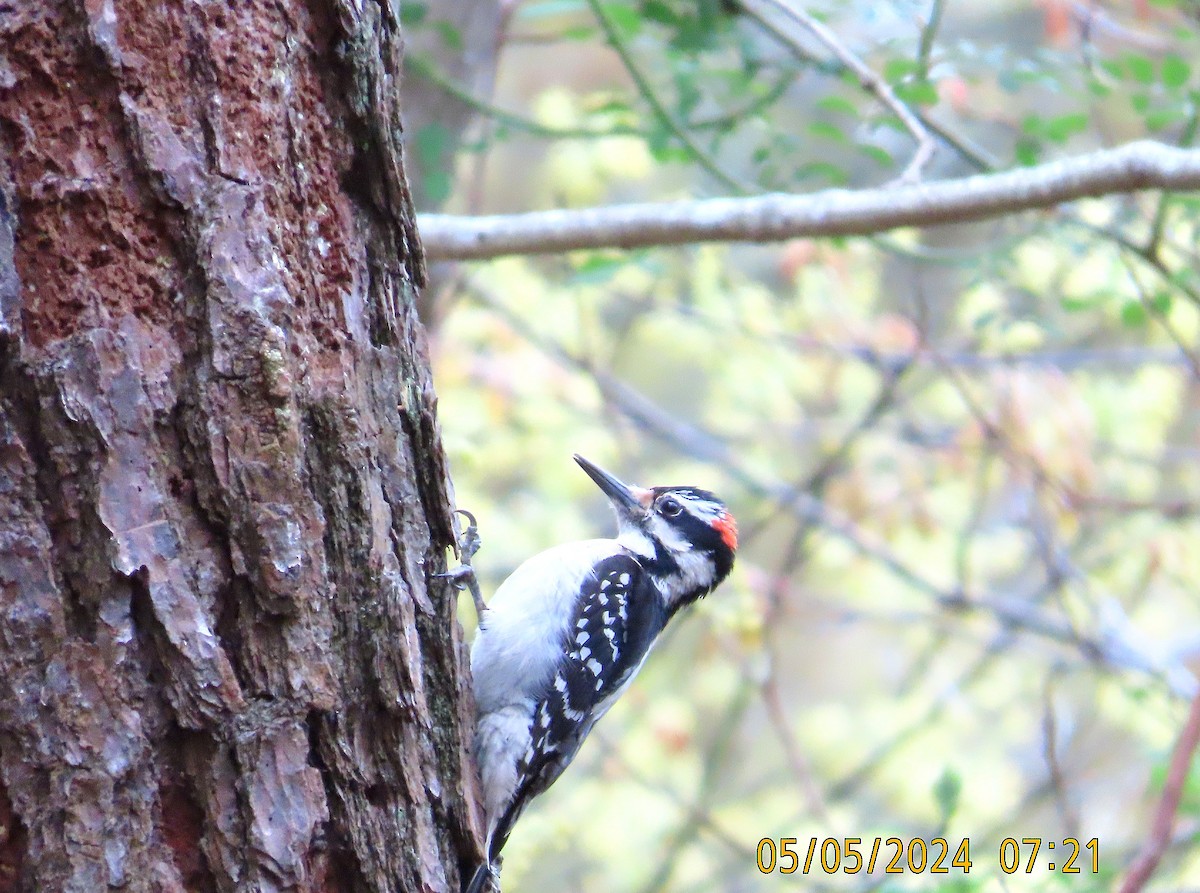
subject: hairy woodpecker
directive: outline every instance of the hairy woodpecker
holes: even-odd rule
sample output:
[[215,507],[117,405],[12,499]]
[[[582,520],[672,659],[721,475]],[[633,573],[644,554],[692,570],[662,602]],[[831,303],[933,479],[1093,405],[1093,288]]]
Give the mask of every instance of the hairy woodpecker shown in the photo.
[[629,486],[577,454],[574,459],[612,501],[619,530],[616,539],[596,539],[557,546],[528,559],[501,585],[480,615],[480,630],[472,648],[471,663],[478,714],[474,746],[482,787],[486,819],[486,858],[465,888],[466,893],[481,893],[517,820],[530,800],[550,787],[572,760],[591,729],[629,685],[667,623],[680,610],[713,590],[730,573],[737,544],[736,523],[724,504],[710,492],[690,486],[643,488]]

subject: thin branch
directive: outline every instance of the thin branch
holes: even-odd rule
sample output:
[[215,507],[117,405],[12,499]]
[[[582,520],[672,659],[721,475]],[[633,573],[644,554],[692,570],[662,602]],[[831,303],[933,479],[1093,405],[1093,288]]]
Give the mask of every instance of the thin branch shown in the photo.
[[[913,113],[927,130],[940,139],[975,170],[981,172],[988,172],[998,167],[998,163],[985,148],[981,147],[965,136],[954,132],[948,127],[931,118],[927,112],[919,107],[913,107]],[[742,8],[748,18],[756,23],[767,35],[787,49],[803,65],[813,67],[830,76],[838,78],[850,70],[835,60],[825,61],[815,58],[802,43],[794,40],[770,18],[751,6],[743,4]]]
[[1120,888],[1120,893],[1139,893],[1153,874],[1171,841],[1176,817],[1193,757],[1200,742],[1200,692],[1192,701],[1189,716],[1172,753],[1163,793],[1153,821],[1150,837],[1134,862]]
[[1187,337],[1179,331],[1172,322],[1169,315],[1156,305],[1134,268],[1130,266],[1128,260],[1123,258],[1130,278],[1138,294],[1139,301],[1149,317],[1155,319],[1187,360],[1194,377],[1200,379],[1200,358],[1189,348]]
[[590,376],[604,400],[646,432],[692,458],[717,465],[735,482],[760,500],[769,500],[798,519],[818,526],[824,533],[840,541],[865,560],[871,561],[949,614],[985,614],[1007,629],[1029,632],[1077,651],[1088,661],[1114,671],[1136,670],[1164,684],[1176,696],[1192,698],[1200,684],[1187,667],[1161,660],[1143,650],[1120,625],[1106,624],[1090,637],[1079,632],[1068,620],[1030,607],[1038,598],[999,598],[943,587],[909,564],[882,539],[803,490],[786,481],[758,474],[741,464],[726,441],[670,413],[622,381],[595,368],[557,344],[540,337],[502,304],[481,281],[470,283],[476,300],[493,310],[529,342],[567,367]]
[[695,838],[704,818],[708,814],[722,777],[722,770],[726,763],[734,736],[746,711],[752,702],[753,688],[748,677],[744,677],[742,684],[736,689],[723,715],[715,722],[713,735],[702,756],[701,763],[703,770],[696,793],[695,804],[660,849],[662,854],[653,875],[641,889],[647,893],[664,889],[671,877],[688,844]]
[[[441,70],[427,58],[413,55],[406,59],[407,66],[477,112],[499,124],[532,136],[549,140],[595,140],[615,136],[632,136],[648,138],[652,132],[647,128],[621,123],[599,124],[563,127],[546,124],[538,120],[502,107],[488,99],[477,95]],[[766,89],[740,107],[694,120],[681,122],[681,126],[690,131],[717,130],[729,127],[758,113],[779,99],[797,78],[797,73],[790,71],[780,76]]]
[[[1170,195],[1165,193],[1159,196],[1149,235],[1144,248],[1146,258],[1160,259],[1160,252],[1170,199]],[[1193,103],[1190,115],[1177,143],[1182,147],[1188,147],[1193,144],[1200,124],[1200,107]]]
[[723,170],[715,159],[695,141],[692,135],[684,125],[675,118],[663,104],[638,66],[600,0],[586,0],[613,49],[617,54],[640,94],[663,125],[689,152],[698,164],[727,188],[738,193],[750,192],[753,187],[739,182]]
[[1083,198],[1153,189],[1183,191],[1200,189],[1200,149],[1179,149],[1151,141],[1138,141],[1122,146],[1022,169],[903,187],[860,190],[829,190],[807,195],[772,194],[749,197],[637,204],[568,211],[561,210],[479,217],[420,214],[418,224],[429,259],[486,259],[500,256],[557,253],[580,249],[621,248],[625,249],[715,241],[768,242],[803,237],[870,235],[902,227],[957,223],[999,217]]
[[912,183],[919,181],[921,172],[932,157],[937,146],[927,129],[910,108],[896,96],[890,85],[860,58],[846,47],[832,30],[802,9],[793,6],[784,0],[758,0],[774,9],[815,36],[847,68],[852,71],[864,89],[871,94],[897,117],[916,142],[917,147],[911,160],[899,179],[903,182]]
[[1052,791],[1063,826],[1069,836],[1074,837],[1081,836],[1079,829],[1079,816],[1072,804],[1068,787],[1067,772],[1063,765],[1060,751],[1058,723],[1055,710],[1054,693],[1056,674],[1051,674],[1045,681],[1043,688],[1043,712],[1042,721],[1043,755],[1048,770],[1048,782]]
[[944,0],[932,0],[929,16],[921,30],[918,51],[918,71],[922,80],[927,80],[929,71],[933,48],[943,15],[944,9]]

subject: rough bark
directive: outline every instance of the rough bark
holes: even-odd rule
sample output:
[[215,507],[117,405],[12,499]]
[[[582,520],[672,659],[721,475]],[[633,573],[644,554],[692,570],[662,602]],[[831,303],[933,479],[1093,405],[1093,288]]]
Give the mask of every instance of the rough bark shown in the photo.
[[400,148],[398,9],[386,0],[208,3],[163,0],[0,0],[0,792],[0,890],[444,890],[477,855],[472,776],[464,745],[469,709],[454,594],[432,579],[452,539],[451,499],[414,295],[424,275]]

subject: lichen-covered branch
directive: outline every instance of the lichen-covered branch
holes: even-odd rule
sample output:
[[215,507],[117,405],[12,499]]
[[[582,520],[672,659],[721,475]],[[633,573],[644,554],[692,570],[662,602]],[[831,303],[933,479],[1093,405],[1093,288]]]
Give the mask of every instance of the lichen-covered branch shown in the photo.
[[707,242],[769,242],[793,238],[868,235],[904,227],[973,221],[1050,207],[1082,198],[1150,190],[1187,191],[1200,189],[1200,149],[1177,149],[1153,141],[1138,141],[1115,149],[1099,151],[1031,167],[950,180],[867,190],[831,190],[805,195],[782,194],[661,203],[643,203],[577,210],[560,210],[478,217],[420,215],[418,224],[426,254],[432,259],[483,259],[508,255],[556,253],[578,249],[637,248]]

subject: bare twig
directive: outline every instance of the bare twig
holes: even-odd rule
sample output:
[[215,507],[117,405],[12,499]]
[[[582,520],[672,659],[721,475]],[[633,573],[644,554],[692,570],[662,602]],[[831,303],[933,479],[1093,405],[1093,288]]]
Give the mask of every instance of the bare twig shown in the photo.
[[1137,671],[1158,680],[1176,695],[1190,698],[1197,690],[1197,679],[1187,668],[1150,655],[1118,625],[1105,625],[1094,635],[1084,635],[1066,619],[1034,608],[1035,599],[986,596],[940,585],[897,554],[885,540],[832,509],[814,495],[786,481],[757,473],[742,465],[726,441],[670,413],[627,384],[591,366],[559,345],[540,337],[514,315],[477,279],[471,283],[476,299],[499,314],[525,339],[566,366],[590,376],[604,399],[649,434],[668,443],[683,454],[720,466],[730,479],[761,500],[769,500],[798,519],[818,526],[824,533],[846,544],[855,554],[883,568],[897,580],[928,597],[933,605],[949,613],[977,613],[989,616],[1007,630],[1025,631],[1074,649],[1088,661],[1114,671]]
[[735,732],[739,728],[742,718],[752,701],[753,687],[746,678],[736,689],[723,714],[715,724],[713,737],[702,755],[703,772],[696,792],[695,804],[661,848],[662,855],[654,872],[642,889],[646,893],[664,889],[689,842],[694,839],[701,825],[701,819],[708,814],[711,801],[716,795]]
[[1071,802],[1066,772],[1061,759],[1059,744],[1059,731],[1055,709],[1054,694],[1055,677],[1051,675],[1046,679],[1043,689],[1043,714],[1042,721],[1043,753],[1048,772],[1048,782],[1052,790],[1063,825],[1069,836],[1079,837],[1079,817]]
[[755,0],[774,9],[815,36],[844,66],[854,73],[862,87],[895,115],[916,141],[917,147],[911,160],[899,178],[901,182],[914,183],[919,181],[921,172],[932,157],[937,145],[927,129],[908,106],[897,97],[890,85],[855,54],[848,49],[830,28],[805,11],[783,0]]
[[941,22],[944,10],[944,0],[932,0],[929,14],[921,30],[918,51],[918,70],[922,79],[927,79],[929,71],[933,48]]
[[420,215],[418,223],[426,253],[431,259],[482,259],[515,254],[547,254],[579,249],[632,248],[719,241],[766,242],[801,237],[868,235],[901,227],[968,222],[1053,206],[1080,198],[1157,189],[1183,191],[1200,189],[1200,149],[1177,149],[1153,141],[1138,142],[1029,168],[890,189],[830,190],[808,195],[772,194],[752,197],[637,204],[572,211],[551,211],[467,218],[448,215]]
[[1130,278],[1138,294],[1139,301],[1148,316],[1156,320],[1186,359],[1194,377],[1200,378],[1200,358],[1189,346],[1187,337],[1176,328],[1169,315],[1158,306],[1137,274],[1137,270],[1130,265],[1128,259],[1123,257]]
[[[632,136],[648,138],[651,132],[648,128],[619,123],[566,126],[549,125],[536,119],[497,105],[490,97],[479,96],[447,74],[425,57],[413,55],[406,60],[406,65],[485,117],[501,125],[532,136],[549,140],[595,140],[615,136]],[[768,88],[741,106],[693,120],[680,121],[681,126],[689,131],[718,130],[756,114],[780,98],[797,78],[796,72],[782,73]]]
[[1120,888],[1120,893],[1138,893],[1152,876],[1171,841],[1174,826],[1184,787],[1195,751],[1200,743],[1200,692],[1192,701],[1188,718],[1172,753],[1163,793],[1154,817],[1149,838],[1127,874]]
[[665,128],[685,147],[700,166],[727,188],[737,193],[742,193],[753,190],[753,186],[740,182],[722,169],[716,159],[698,144],[685,126],[675,118],[663,104],[638,66],[602,3],[597,0],[586,0],[613,49],[617,54],[638,91]]
[[759,688],[769,721],[775,730],[788,763],[813,817],[825,823],[830,821],[820,788],[813,774],[810,764],[795,735],[781,695],[776,632],[778,628],[789,582],[804,559],[805,547],[812,524],[802,523],[794,533],[767,591],[768,598],[763,620],[763,648],[767,661],[766,671]]
[[[999,164],[989,151],[975,143],[964,135],[953,132],[946,126],[931,118],[925,110],[917,107],[910,109],[927,131],[936,136],[974,169],[981,172],[994,170]],[[795,40],[769,16],[764,15],[753,6],[742,5],[747,17],[755,22],[771,38],[788,49],[802,64],[817,67],[836,77],[850,70],[835,60],[827,65],[815,58],[801,42]],[[936,28],[938,23],[932,19],[921,35],[931,34],[931,27]]]

